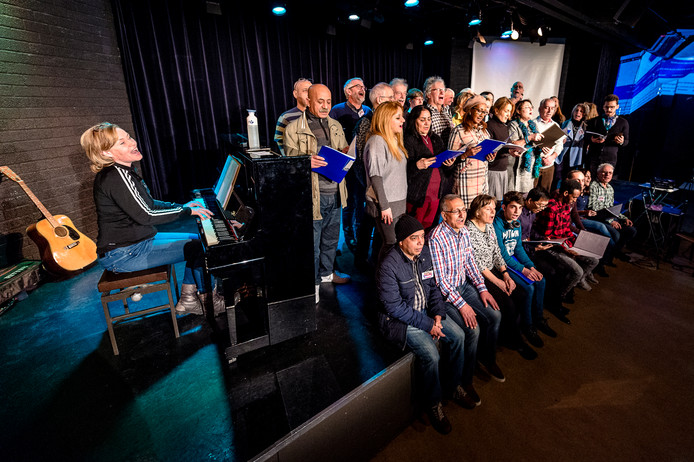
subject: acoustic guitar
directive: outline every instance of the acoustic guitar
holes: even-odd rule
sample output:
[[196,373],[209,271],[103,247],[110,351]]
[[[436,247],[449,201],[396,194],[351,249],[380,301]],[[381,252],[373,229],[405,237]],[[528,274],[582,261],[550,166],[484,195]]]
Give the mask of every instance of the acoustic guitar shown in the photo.
[[48,211],[19,176],[6,166],[0,166],[0,172],[19,184],[41,212],[45,218],[37,223],[29,226],[26,230],[27,234],[39,248],[44,266],[53,273],[62,274],[81,270],[95,261],[97,257],[95,243],[89,238],[77,230],[70,218],[64,215],[52,215]]

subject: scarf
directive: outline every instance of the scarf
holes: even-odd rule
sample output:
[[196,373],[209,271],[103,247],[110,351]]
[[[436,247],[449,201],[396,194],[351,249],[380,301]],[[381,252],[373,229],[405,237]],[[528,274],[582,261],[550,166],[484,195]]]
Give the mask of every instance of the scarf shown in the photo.
[[540,158],[541,154],[541,149],[533,148],[530,143],[529,138],[530,134],[538,133],[538,130],[533,120],[528,120],[528,127],[518,119],[518,124],[523,134],[527,149],[522,156],[521,163],[521,168],[527,172],[532,172],[532,178],[538,178],[541,164]]

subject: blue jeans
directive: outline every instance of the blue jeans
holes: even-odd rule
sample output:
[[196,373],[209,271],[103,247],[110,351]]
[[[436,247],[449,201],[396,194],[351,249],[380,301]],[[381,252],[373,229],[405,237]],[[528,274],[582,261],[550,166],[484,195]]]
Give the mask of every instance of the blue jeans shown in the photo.
[[103,258],[99,258],[99,263],[107,270],[117,273],[133,272],[179,262],[186,261],[186,265],[182,284],[195,284],[201,293],[207,293],[203,269],[203,254],[202,247],[197,234],[179,233],[157,233],[153,238],[128,246],[114,249],[105,253]]
[[546,282],[545,278],[539,281],[535,281],[533,284],[529,284],[520,277],[511,271],[509,271],[509,275],[516,284],[517,288],[513,293],[514,299],[518,301],[518,305],[521,316],[521,322],[524,327],[529,327],[533,325],[533,320],[536,322],[541,321],[543,317],[543,307]]
[[[478,359],[485,364],[494,364],[496,361],[496,349],[499,330],[502,315],[501,311],[495,310],[490,306],[485,307],[475,286],[466,281],[457,290],[463,298],[471,307],[476,314],[480,336],[480,353]],[[464,320],[458,310],[454,308],[446,313],[460,326],[464,329],[466,329]]]
[[[442,401],[442,389],[439,371],[440,356],[436,342],[429,333],[409,325],[406,332],[406,343],[416,356],[416,362],[417,378],[425,405],[431,407]],[[476,346],[477,336],[473,330],[473,335],[469,336],[451,319],[443,319],[442,323],[444,336],[437,340],[448,347],[447,357],[450,375],[444,375],[451,381],[445,384],[446,390],[452,390],[459,384],[463,384],[464,369],[469,368],[467,346],[473,337]],[[472,382],[472,373],[470,373],[469,382]],[[474,368],[474,355],[471,362]]]
[[320,195],[320,212],[322,219],[313,221],[314,252],[315,272],[315,284],[320,284],[321,276],[327,276],[333,273],[333,269],[340,232],[341,206],[339,193],[331,195]]

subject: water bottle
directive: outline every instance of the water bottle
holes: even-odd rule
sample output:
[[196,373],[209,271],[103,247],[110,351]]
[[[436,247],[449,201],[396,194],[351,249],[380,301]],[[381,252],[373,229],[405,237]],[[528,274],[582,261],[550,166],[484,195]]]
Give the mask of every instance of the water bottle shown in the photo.
[[255,114],[256,110],[248,109],[247,125],[249,146],[250,149],[255,149],[260,147],[259,138],[258,126],[258,122]]

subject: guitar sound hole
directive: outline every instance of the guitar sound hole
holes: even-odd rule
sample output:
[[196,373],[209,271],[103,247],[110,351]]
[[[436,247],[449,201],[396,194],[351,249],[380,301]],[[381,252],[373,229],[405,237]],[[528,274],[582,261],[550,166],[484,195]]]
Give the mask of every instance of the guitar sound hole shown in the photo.
[[54,228],[55,235],[62,238],[68,235],[68,231],[65,227],[61,226],[59,227]]

